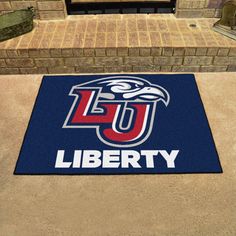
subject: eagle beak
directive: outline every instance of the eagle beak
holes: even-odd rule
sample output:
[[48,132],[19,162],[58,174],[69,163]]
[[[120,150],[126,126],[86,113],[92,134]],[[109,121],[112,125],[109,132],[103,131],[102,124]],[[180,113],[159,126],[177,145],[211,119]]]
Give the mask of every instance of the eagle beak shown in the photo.
[[143,100],[158,101],[162,101],[166,106],[169,104],[169,95],[167,91],[160,87],[156,87],[148,86],[150,87],[145,87],[137,91],[133,91],[132,93],[128,93],[124,94],[124,97],[127,99],[132,98],[134,97],[139,98]]

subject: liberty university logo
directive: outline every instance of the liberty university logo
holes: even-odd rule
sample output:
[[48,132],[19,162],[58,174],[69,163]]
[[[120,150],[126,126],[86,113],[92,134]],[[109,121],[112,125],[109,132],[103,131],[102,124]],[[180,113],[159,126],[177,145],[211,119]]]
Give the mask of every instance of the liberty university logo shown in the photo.
[[64,123],[63,128],[92,128],[96,129],[97,137],[104,143],[110,146],[117,147],[133,147],[145,142],[151,133],[153,126],[157,104],[159,102],[163,102],[166,106],[169,104],[170,98],[169,94],[163,87],[152,84],[144,79],[132,76],[112,76],[73,86],[69,94],[70,96],[74,96],[75,98],[71,108]]

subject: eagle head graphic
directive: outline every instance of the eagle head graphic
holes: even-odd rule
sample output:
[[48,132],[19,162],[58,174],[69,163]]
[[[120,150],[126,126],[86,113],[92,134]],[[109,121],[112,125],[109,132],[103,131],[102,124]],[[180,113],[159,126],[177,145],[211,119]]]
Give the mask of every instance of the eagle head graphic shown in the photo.
[[170,98],[169,94],[163,87],[156,85],[152,84],[148,81],[144,80],[144,79],[132,76],[115,76],[111,77],[108,77],[85,83],[76,86],[73,88],[100,88],[99,99],[108,100],[122,100],[126,101],[130,100],[135,101],[133,100],[142,101],[162,101],[166,106],[169,104]]

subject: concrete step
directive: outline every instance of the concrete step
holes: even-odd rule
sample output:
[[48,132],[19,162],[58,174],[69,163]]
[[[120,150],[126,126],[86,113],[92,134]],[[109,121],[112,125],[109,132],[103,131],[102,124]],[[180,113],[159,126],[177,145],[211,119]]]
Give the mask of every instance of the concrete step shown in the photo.
[[16,38],[0,43],[0,74],[22,74],[61,73],[85,73],[108,72],[133,72],[160,71],[169,72],[173,71],[184,72],[193,72],[236,71],[236,41],[226,37],[212,30],[212,25],[218,19],[177,19],[172,15],[143,14],[141,15],[116,15],[72,16],[66,20],[60,21],[37,21],[32,32]]

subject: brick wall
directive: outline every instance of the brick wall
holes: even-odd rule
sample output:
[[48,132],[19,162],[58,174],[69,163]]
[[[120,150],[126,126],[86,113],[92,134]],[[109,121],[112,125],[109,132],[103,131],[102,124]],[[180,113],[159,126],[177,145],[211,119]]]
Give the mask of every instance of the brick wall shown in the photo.
[[[26,8],[32,5],[36,10],[37,18],[44,20],[55,19],[63,19],[66,17],[67,13],[66,14],[65,0],[0,0],[0,14],[6,12],[18,9]],[[226,0],[177,0],[177,5],[176,16],[180,18],[209,17],[220,17],[221,13],[221,9],[223,4]]]
[[73,48],[75,49],[55,49],[51,50],[47,49],[29,50],[26,55],[26,52],[20,49],[11,51],[11,50],[4,51],[0,49],[0,74],[49,74],[72,73],[89,73],[112,72],[184,72],[215,72],[236,71],[236,48],[149,48],[132,48],[84,49]]
[[66,9],[65,5],[64,0],[0,0],[0,14],[14,10],[26,8],[32,6],[36,9],[36,16],[37,18],[42,20],[55,19],[64,19],[66,16]]
[[216,17],[220,17],[221,13],[222,6],[225,1],[226,3],[226,0],[178,0],[177,5],[177,9],[176,16],[180,18],[184,17],[189,18],[193,18],[198,17],[196,18],[203,17],[209,18]]

